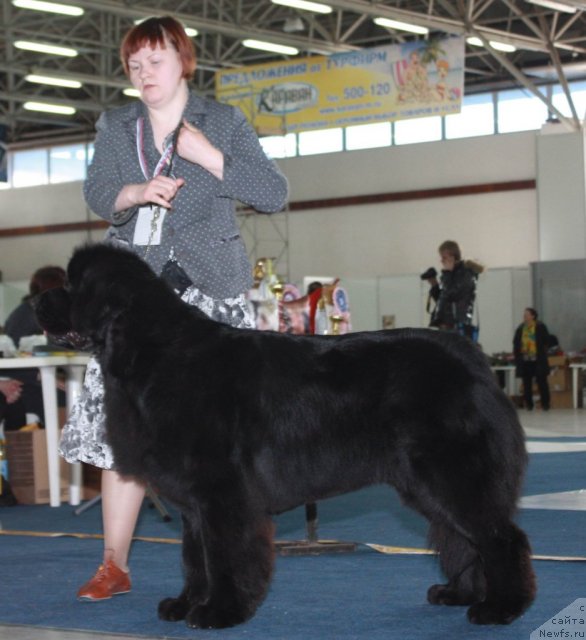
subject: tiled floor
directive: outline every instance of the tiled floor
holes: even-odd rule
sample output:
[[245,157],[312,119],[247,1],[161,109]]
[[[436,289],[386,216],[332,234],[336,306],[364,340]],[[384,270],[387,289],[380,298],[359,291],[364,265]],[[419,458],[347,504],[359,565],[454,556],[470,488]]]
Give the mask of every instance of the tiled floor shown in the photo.
[[[548,412],[535,411],[531,412],[520,410],[520,418],[528,439],[528,450],[535,453],[574,451],[586,451],[586,410],[561,409]],[[130,640],[140,638],[134,636],[90,633],[74,631],[51,630],[34,627],[0,625],[0,640],[119,640],[123,638]],[[583,490],[535,496],[523,499],[521,507],[526,508],[586,510],[586,481]],[[532,438],[551,439],[547,441],[531,441]],[[576,441],[567,441],[566,438],[576,438]],[[557,437],[565,440],[556,442]],[[139,637],[144,640],[144,636]]]

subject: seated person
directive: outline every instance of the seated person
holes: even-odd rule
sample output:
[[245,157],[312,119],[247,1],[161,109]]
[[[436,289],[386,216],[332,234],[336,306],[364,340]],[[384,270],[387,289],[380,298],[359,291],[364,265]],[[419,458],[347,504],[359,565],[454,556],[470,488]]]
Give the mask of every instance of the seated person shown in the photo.
[[4,422],[4,431],[20,429],[26,422],[26,414],[22,398],[22,382],[12,379],[0,379],[0,423]]
[[[22,337],[33,335],[42,335],[43,331],[37,321],[33,306],[35,298],[48,289],[63,286],[66,276],[64,269],[58,266],[45,266],[35,271],[31,278],[29,285],[29,294],[22,299],[21,304],[10,313],[6,320],[4,329],[6,334],[11,338],[17,348]],[[42,393],[38,372],[32,369],[14,369],[1,372],[8,378],[21,383],[21,390],[19,402],[14,408],[8,401],[7,411],[11,414],[11,425],[20,414],[15,410],[19,410],[24,406],[24,416],[17,419],[22,421],[22,424],[11,427],[18,428],[27,424],[26,413],[35,416],[42,424],[44,420]],[[61,391],[59,395],[59,406],[65,406],[65,394]]]
[[36,297],[45,291],[52,288],[63,286],[66,276],[64,269],[57,266],[46,266],[37,270],[32,276],[29,285],[29,294],[22,299],[21,304],[12,311],[7,318],[5,324],[4,331],[13,341],[15,346],[18,348],[21,337],[33,335],[41,335],[43,332],[37,321],[35,314],[33,305]]

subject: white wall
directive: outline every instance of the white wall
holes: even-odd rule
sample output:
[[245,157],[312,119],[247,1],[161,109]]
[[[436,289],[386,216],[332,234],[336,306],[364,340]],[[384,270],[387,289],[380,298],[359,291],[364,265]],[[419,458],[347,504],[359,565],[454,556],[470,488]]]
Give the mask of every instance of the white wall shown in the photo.
[[539,252],[541,260],[578,259],[586,258],[586,131],[568,132],[557,124],[549,127],[544,127],[543,135],[537,136],[538,152],[537,177],[538,187]]
[[[379,328],[382,313],[397,313],[398,327],[416,323],[427,324],[418,274],[431,265],[438,267],[437,246],[445,239],[458,240],[466,257],[475,258],[487,266],[486,282],[492,281],[492,270],[526,268],[530,262],[539,260],[536,190],[525,190],[289,212],[283,229],[288,237],[289,271],[291,281],[300,283],[307,274],[316,273],[340,277],[348,288],[357,328]],[[291,184],[291,201],[297,201],[534,179],[536,175],[536,132],[521,133],[288,159],[279,162]],[[0,191],[0,228],[37,226],[99,219],[87,211],[82,198],[80,182]],[[100,240],[102,230],[91,235],[84,232],[56,233],[0,238],[0,267],[6,281],[27,280],[34,269],[46,263],[66,264],[74,246],[90,239]],[[268,218],[256,215],[254,223],[256,238],[275,237]],[[515,313],[508,292],[498,310],[508,328]],[[509,340],[500,328],[493,329],[495,350],[508,348]],[[408,289],[413,291],[413,303],[405,293]]]

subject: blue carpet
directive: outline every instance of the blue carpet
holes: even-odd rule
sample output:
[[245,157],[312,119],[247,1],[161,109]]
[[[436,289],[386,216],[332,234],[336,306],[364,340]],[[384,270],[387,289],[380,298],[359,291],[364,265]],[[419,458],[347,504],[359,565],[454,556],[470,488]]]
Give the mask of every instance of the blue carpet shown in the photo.
[[[50,627],[141,635],[149,637],[276,640],[405,638],[420,640],[444,637],[501,640],[528,638],[531,632],[578,597],[582,598],[586,563],[535,562],[540,591],[533,607],[510,627],[477,628],[466,621],[464,608],[433,607],[425,602],[426,589],[440,578],[435,557],[384,555],[362,546],[353,554],[306,557],[278,557],[270,594],[252,621],[235,629],[205,632],[189,630],[181,623],[166,623],[158,620],[155,609],[160,598],[177,594],[181,588],[180,545],[137,541],[132,556],[133,592],[102,603],[79,603],[73,597],[78,587],[92,573],[101,555],[102,540],[16,536],[0,536],[0,622]],[[398,546],[426,547],[426,525],[422,518],[401,506],[394,492],[386,487],[375,487],[319,503],[319,537]],[[529,534],[535,554],[586,556],[586,512],[522,510],[518,521]],[[71,507],[19,506],[0,509],[0,521],[4,530],[100,533],[101,510],[98,506],[76,517]],[[532,454],[524,495],[586,488],[586,453]],[[179,518],[164,524],[156,510],[144,507],[136,535],[169,538],[180,538]],[[305,538],[303,508],[276,517],[278,540]]]

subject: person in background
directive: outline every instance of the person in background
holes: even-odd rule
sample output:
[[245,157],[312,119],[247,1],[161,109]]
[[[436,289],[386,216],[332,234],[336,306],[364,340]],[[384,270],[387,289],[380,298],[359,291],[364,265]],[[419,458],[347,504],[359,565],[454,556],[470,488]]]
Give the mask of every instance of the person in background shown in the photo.
[[485,270],[483,266],[471,260],[463,261],[459,245],[455,241],[447,240],[440,245],[438,249],[442,266],[442,271],[438,283],[432,285],[430,296],[436,300],[436,305],[432,315],[430,326],[437,327],[442,330],[454,331],[476,340],[474,320],[474,306],[476,298],[476,285],[479,274]]
[[23,426],[26,421],[26,413],[24,404],[22,400],[23,384],[20,380],[9,378],[0,378],[0,423],[6,431],[17,429]]
[[[239,109],[191,93],[188,84],[196,68],[195,50],[182,25],[174,17],[151,17],[129,30],[122,42],[120,54],[124,70],[141,97],[138,101],[103,113],[97,121],[94,154],[83,189],[88,207],[111,224],[105,240],[139,254],[157,273],[166,279],[184,301],[201,309],[210,317],[238,328],[254,327],[245,294],[252,285],[252,271],[235,216],[235,201],[242,202],[264,213],[279,212],[286,204],[289,184],[274,162],[267,158],[252,127]],[[118,475],[112,452],[105,439],[104,388],[99,366],[94,358],[88,365],[82,392],[64,428],[59,452],[70,462],[82,461],[102,468],[102,510],[104,533],[103,561],[95,575],[78,590],[78,598],[97,602],[131,590],[128,561],[132,537],[146,488],[132,478]]]
[[4,332],[10,337],[17,348],[22,337],[42,334],[43,332],[36,318],[33,305],[36,297],[40,294],[49,289],[63,286],[66,278],[65,270],[58,266],[45,266],[36,270],[32,276],[29,285],[29,294],[23,298],[21,302],[8,316],[5,323]]
[[[66,279],[66,273],[62,267],[49,265],[37,269],[31,277],[28,295],[23,298],[21,302],[8,316],[5,323],[4,331],[10,338],[18,349],[21,337],[36,335],[42,335],[43,331],[37,321],[34,310],[34,303],[37,296],[49,289],[63,286]],[[44,410],[41,385],[38,372],[34,370],[18,369],[11,369],[1,372],[20,384],[20,396],[17,403],[8,403],[5,408],[6,430],[15,430],[25,426],[27,422],[38,422],[42,425],[44,421]],[[65,406],[66,401],[64,391],[59,388],[58,397],[59,406]]]
[[440,289],[439,282],[437,278],[438,274],[434,267],[430,267],[420,275],[420,279],[428,283],[430,288],[428,293],[428,297],[426,303],[426,311],[430,317],[430,322],[429,326],[434,326],[433,322],[435,310],[439,296]]
[[538,320],[538,312],[532,308],[525,308],[523,315],[523,322],[517,327],[513,341],[513,347],[516,369],[516,376],[521,378],[523,382],[524,405],[527,410],[532,410],[534,406],[533,401],[533,380],[535,379],[538,387],[542,409],[547,412],[550,407],[550,393],[548,379],[550,369],[548,361],[548,351],[550,344],[550,335],[545,324]]

